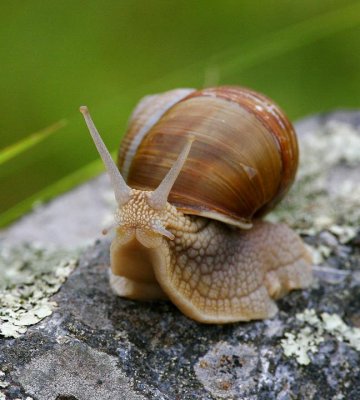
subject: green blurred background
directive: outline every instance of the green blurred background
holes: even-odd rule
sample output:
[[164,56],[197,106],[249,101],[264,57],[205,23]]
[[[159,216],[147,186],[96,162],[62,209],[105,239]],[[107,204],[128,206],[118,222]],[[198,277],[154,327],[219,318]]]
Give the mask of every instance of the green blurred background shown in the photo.
[[265,93],[277,101],[293,120],[320,111],[360,107],[360,2],[342,0],[262,1],[221,0],[164,1],[156,0],[67,1],[1,0],[0,9],[0,225],[6,224],[23,214],[39,201],[44,201],[99,173],[103,169],[78,109],[81,104],[88,105],[95,121],[109,148],[115,151],[123,134],[129,114],[142,95],[180,87],[199,87],[221,84],[235,84],[248,86]]

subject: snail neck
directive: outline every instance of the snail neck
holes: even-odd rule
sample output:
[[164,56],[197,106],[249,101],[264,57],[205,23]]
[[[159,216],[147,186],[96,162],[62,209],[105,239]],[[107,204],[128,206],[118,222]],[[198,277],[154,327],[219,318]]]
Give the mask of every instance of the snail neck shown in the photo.
[[115,293],[121,296],[133,299],[159,299],[167,297],[159,285],[154,272],[158,264],[163,265],[168,262],[171,249],[178,244],[182,237],[182,232],[195,231],[196,227],[192,221],[199,218],[186,216],[169,203],[161,210],[156,210],[148,205],[148,196],[150,192],[133,190],[132,196],[129,202],[116,212],[117,225],[116,234],[110,248],[111,263],[110,282]]
[[[111,245],[110,252],[111,262],[110,279],[110,283],[114,292],[120,296],[132,299],[148,300],[155,299],[162,299],[167,297],[157,282],[154,272],[154,261],[166,253],[166,243],[161,243],[155,248],[147,248],[134,237],[125,244],[121,243],[117,235]],[[167,240],[161,239],[165,242]]]
[[114,292],[120,296],[138,300],[169,299],[178,304],[178,293],[173,287],[173,283],[168,278],[172,273],[179,274],[176,266],[182,267],[182,263],[185,259],[189,262],[189,255],[207,247],[211,254],[218,251],[217,243],[212,244],[208,241],[202,242],[202,236],[207,237],[206,232],[209,232],[209,241],[217,230],[216,226],[223,226],[223,224],[199,217],[185,215],[169,204],[167,208],[167,220],[166,226],[174,235],[174,241],[160,235],[156,238],[151,238],[152,233],[143,231],[139,228],[133,228],[126,238],[123,229],[118,229],[110,248],[111,260],[110,283]]

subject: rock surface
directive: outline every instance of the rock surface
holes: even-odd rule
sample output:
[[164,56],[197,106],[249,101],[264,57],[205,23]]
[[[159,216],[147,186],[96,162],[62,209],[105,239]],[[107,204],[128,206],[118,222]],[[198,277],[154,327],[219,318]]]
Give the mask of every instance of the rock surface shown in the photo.
[[[360,191],[360,112],[343,112],[319,116],[302,121],[297,125],[303,156],[297,184],[278,210],[269,217],[273,220],[285,220],[301,233],[314,253],[316,281],[311,289],[292,293],[278,302],[280,313],[272,320],[224,325],[202,325],[188,319],[168,302],[136,302],[119,298],[111,293],[107,277],[109,258],[109,239],[98,241],[79,255],[71,248],[86,244],[101,228],[101,223],[107,220],[112,206],[110,201],[98,194],[97,185],[108,191],[107,178],[101,177],[62,197],[25,218],[2,233],[0,269],[0,292],[0,399],[70,400],[115,399],[283,399],[360,399]],[[39,250],[39,246],[19,247],[19,242],[25,239],[40,242],[44,245],[66,247],[62,255],[55,250]],[[69,213],[64,224],[61,214],[66,208]],[[84,206],[90,192],[95,197]],[[38,223],[42,229],[33,230]]]

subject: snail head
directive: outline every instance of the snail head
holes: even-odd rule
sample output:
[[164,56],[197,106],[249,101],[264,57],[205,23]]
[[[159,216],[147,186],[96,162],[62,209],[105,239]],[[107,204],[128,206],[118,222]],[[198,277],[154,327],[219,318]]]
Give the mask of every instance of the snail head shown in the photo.
[[168,198],[170,192],[186,161],[195,137],[190,136],[172,167],[157,188],[153,191],[146,191],[134,189],[128,186],[112,158],[94,124],[87,107],[83,105],[79,110],[83,115],[93,140],[105,166],[110,179],[118,206],[115,215],[115,222],[108,228],[103,231],[104,235],[112,228],[116,229],[118,238],[123,244],[131,240],[135,237],[143,246],[150,248],[156,247],[161,244],[162,235],[173,241],[174,236],[170,231],[165,228],[168,220],[167,209],[169,207]]

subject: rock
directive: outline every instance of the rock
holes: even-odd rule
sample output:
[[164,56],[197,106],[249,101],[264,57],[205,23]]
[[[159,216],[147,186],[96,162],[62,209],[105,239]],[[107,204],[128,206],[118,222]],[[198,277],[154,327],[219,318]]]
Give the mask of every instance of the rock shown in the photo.
[[[25,216],[19,221],[0,233],[0,238],[3,244],[9,246],[15,246],[23,241],[45,245],[47,247],[54,247],[71,248],[88,245],[92,244],[94,240],[112,217],[112,213],[115,203],[107,176],[104,174],[59,197],[48,204],[42,205],[36,204],[33,212]],[[34,229],[34,226],[41,226],[41,229]],[[97,217],[94,218],[94,210]]]
[[[111,214],[111,202],[102,200],[100,221],[93,222],[100,196],[96,188],[99,183],[108,191],[106,178],[101,177],[43,207],[4,231],[0,260],[0,274],[7,281],[0,288],[0,399],[42,400],[141,399],[283,399],[360,399],[360,195],[360,112],[341,112],[306,119],[298,124],[303,157],[297,183],[287,198],[270,219],[287,221],[301,233],[313,252],[317,261],[314,271],[317,279],[311,289],[293,292],[278,302],[279,314],[271,320],[223,325],[202,325],[188,319],[167,301],[139,302],[122,299],[112,294],[108,285],[109,238],[100,240],[79,254],[73,247],[82,246],[101,230],[101,219]],[[97,193],[98,199],[80,211],[88,192]],[[45,220],[44,234],[32,233],[31,225]],[[63,200],[67,204],[69,216],[65,226],[60,213]],[[42,245],[19,245],[19,241],[29,237]],[[62,232],[50,241],[49,235],[55,225]],[[66,248],[61,253],[53,246]],[[75,228],[77,222],[82,226]]]
[[96,350],[89,346],[78,341],[65,340],[64,342],[54,346],[52,351],[33,358],[30,362],[19,368],[15,376],[26,392],[40,400],[50,400],[58,393],[56,399],[64,398],[95,400],[101,399],[106,400],[118,399],[120,387],[123,398],[131,400],[142,400],[146,397],[135,394],[129,384],[129,380],[122,370],[118,368],[118,358]]

